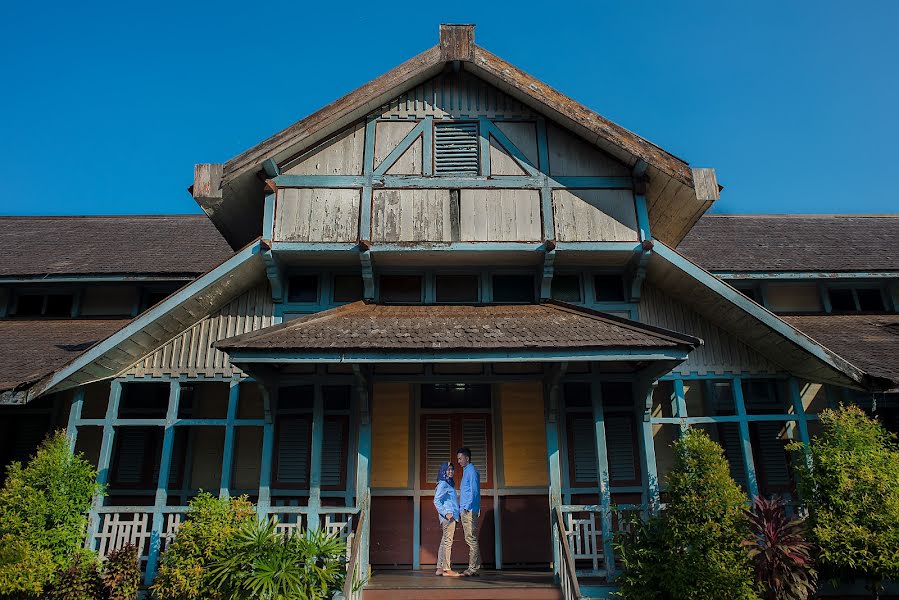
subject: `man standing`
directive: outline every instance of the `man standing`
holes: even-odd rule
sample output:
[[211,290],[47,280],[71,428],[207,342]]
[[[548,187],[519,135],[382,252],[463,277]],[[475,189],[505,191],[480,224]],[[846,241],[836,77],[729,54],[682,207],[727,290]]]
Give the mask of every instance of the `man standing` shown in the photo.
[[461,519],[465,540],[469,548],[469,564],[467,570],[460,575],[469,577],[478,575],[481,567],[480,552],[477,537],[477,527],[480,510],[480,474],[471,462],[471,452],[469,448],[463,447],[457,451],[457,461],[463,472],[460,487],[460,499]]

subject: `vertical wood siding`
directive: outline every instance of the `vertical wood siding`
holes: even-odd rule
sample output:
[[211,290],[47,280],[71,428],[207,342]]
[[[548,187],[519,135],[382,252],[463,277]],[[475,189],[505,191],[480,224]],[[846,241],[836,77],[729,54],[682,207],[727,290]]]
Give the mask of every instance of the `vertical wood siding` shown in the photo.
[[410,449],[409,443],[411,398],[411,385],[400,383],[377,383],[373,385],[372,404],[372,463],[371,488],[410,488],[409,473]]
[[632,193],[628,190],[574,190],[560,189],[553,191],[553,206],[556,234],[558,241],[638,241],[636,210]]
[[[537,143],[536,122],[519,122],[497,121],[496,125],[516,147],[520,150],[534,167],[545,169],[545,165],[539,165]],[[491,151],[490,162],[492,175],[526,175],[524,171],[495,139],[491,135]]]
[[630,169],[616,159],[576,136],[556,126],[548,124],[547,131],[549,158],[549,174],[553,176],[630,176]]
[[320,144],[311,150],[285,162],[281,166],[282,173],[288,175],[362,175],[362,170],[364,139],[364,122],[360,122],[352,127]]
[[543,388],[541,382],[501,383],[499,387],[502,429],[503,469],[506,487],[535,487],[548,485],[547,474],[547,455],[544,410]]
[[372,236],[374,241],[388,242],[407,241],[453,241],[453,223],[458,217],[454,215],[450,191],[446,189],[387,189],[374,191],[372,215]]
[[539,191],[527,190],[503,189],[499,190],[477,189],[466,189],[460,191],[460,209],[461,225],[460,232],[462,241],[539,241],[542,234]]
[[243,294],[215,313],[203,319],[178,336],[171,340],[124,371],[123,374],[144,377],[180,376],[199,377],[230,376],[243,373],[231,365],[226,354],[213,348],[212,344],[219,340],[267,327],[274,323],[274,310],[268,285],[255,288]]
[[678,373],[723,373],[727,372],[772,373],[781,371],[776,365],[732,335],[706,320],[700,315],[651,285],[645,283],[639,308],[640,320],[645,323],[697,336],[703,339],[704,345],[690,352],[689,359],[674,370]]
[[276,241],[307,242],[351,242],[357,240],[361,194],[359,190],[351,189],[297,188],[278,189],[274,236]]
[[[376,127],[374,157],[374,168],[378,167],[416,125],[413,121],[395,121],[393,122],[377,122]],[[420,137],[387,171],[388,175],[422,175],[422,141]]]

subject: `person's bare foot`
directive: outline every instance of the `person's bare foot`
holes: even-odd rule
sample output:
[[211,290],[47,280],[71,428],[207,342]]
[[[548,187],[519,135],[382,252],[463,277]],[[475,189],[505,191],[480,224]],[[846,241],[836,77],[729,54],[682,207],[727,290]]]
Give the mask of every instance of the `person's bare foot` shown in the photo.
[[435,575],[438,576],[442,576],[444,575],[444,571],[441,569],[437,569]]
[[450,569],[451,570],[446,570],[443,572],[443,576],[448,577],[459,577],[462,575],[461,574]]

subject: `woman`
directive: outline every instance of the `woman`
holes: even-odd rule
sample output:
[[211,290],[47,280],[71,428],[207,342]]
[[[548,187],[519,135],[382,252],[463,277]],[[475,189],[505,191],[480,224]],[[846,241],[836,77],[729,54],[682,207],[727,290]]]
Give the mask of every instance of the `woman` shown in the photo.
[[442,576],[456,577],[460,574],[451,570],[451,554],[455,527],[460,518],[458,498],[454,486],[454,468],[452,463],[443,463],[440,467],[437,479],[434,502],[442,528],[442,538],[438,549],[436,575]]

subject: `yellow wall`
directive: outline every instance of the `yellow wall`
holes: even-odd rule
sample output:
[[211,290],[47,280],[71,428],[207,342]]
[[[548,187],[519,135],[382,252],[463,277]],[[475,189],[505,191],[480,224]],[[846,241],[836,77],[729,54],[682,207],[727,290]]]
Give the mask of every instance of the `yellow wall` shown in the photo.
[[408,473],[410,456],[409,439],[409,423],[411,404],[411,388],[410,384],[394,383],[375,383],[373,388],[371,412],[372,428],[371,487],[376,488],[409,488]]
[[503,383],[498,386],[500,402],[505,483],[506,487],[536,487],[548,485],[546,435],[544,415],[543,385],[538,382]]

